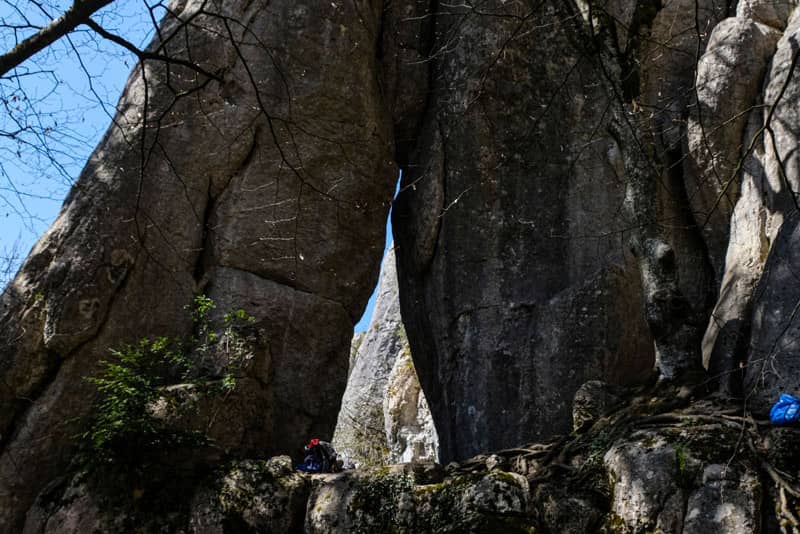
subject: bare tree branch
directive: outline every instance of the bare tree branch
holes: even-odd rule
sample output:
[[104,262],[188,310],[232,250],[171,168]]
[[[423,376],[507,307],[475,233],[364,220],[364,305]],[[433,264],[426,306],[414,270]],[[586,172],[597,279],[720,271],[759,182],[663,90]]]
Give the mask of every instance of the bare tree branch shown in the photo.
[[121,46],[135,55],[140,61],[149,60],[159,60],[187,67],[207,77],[219,81],[223,80],[218,76],[209,72],[196,64],[181,58],[175,58],[165,55],[141,50],[133,44],[125,39],[109,32],[89,17],[85,22],[90,28],[104,38]]
[[87,22],[90,16],[114,0],[78,0],[62,15],[51,22],[39,31],[21,42],[8,52],[0,56],[0,77],[19,65],[57,40],[75,29],[79,25]]

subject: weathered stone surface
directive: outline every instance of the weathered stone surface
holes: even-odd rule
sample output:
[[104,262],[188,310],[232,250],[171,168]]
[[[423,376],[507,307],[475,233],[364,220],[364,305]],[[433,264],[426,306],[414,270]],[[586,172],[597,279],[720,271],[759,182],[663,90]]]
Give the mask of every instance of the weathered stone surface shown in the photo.
[[425,462],[435,462],[438,458],[438,438],[429,407],[421,388],[409,349],[403,350],[395,362],[389,377],[387,393],[383,400],[383,406],[385,426],[385,433],[389,450],[388,461],[392,463]]
[[28,512],[22,532],[26,534],[55,533],[62,534],[77,534],[102,531],[108,528],[108,523],[102,513],[102,505],[98,500],[98,496],[92,493],[86,484],[80,482],[76,477],[68,486],[62,495],[57,495],[57,491],[65,489],[59,484],[53,484],[51,488],[46,488],[35,504]]
[[355,332],[351,341],[350,354],[348,369],[348,378],[354,367],[355,361],[361,344],[366,336],[366,332]]
[[[403,316],[416,366],[439,432],[443,460],[466,457],[480,451],[509,446],[569,429],[571,397],[582,383],[591,378],[640,379],[642,367],[650,368],[652,351],[640,310],[614,321],[616,310],[640,308],[634,264],[625,261],[617,235],[629,225],[618,214],[623,192],[616,179],[620,167],[615,145],[606,135],[602,89],[585,81],[597,76],[571,39],[573,28],[560,2],[546,2],[530,7],[515,3],[494,2],[484,7],[496,16],[467,16],[467,6],[456,6],[437,17],[428,112],[409,166],[403,169],[403,190],[394,209],[393,224],[398,256]],[[606,329],[608,321],[622,328]],[[554,23],[541,25],[542,17]]]
[[670,0],[662,3],[660,7],[648,7],[640,10],[640,17],[651,17],[651,24],[641,29],[648,33],[642,44],[639,56],[641,77],[639,103],[643,111],[649,114],[652,128],[660,148],[665,152],[680,150],[685,134],[686,105],[691,99],[698,51],[702,51],[706,46],[709,35],[719,21],[723,19],[727,8],[727,2],[720,0]]
[[760,23],[782,30],[786,27],[789,16],[797,5],[796,0],[738,0],[736,11],[737,17],[748,18]]
[[[773,349],[761,346],[758,355],[752,355],[749,346],[766,342],[766,336],[775,336],[778,332],[767,334],[763,327],[770,319],[786,313],[778,310],[788,305],[782,294],[783,288],[773,288],[773,304],[760,297],[760,312],[755,312],[753,298],[768,287],[760,281],[768,256],[778,265],[782,262],[780,254],[771,252],[786,215],[795,209],[793,193],[800,185],[796,160],[798,117],[795,104],[799,86],[794,76],[787,81],[788,70],[794,53],[794,41],[800,29],[800,17],[795,10],[778,45],[766,76],[763,101],[766,108],[752,113],[745,137],[745,145],[753,144],[754,149],[745,161],[742,179],[742,192],[731,221],[731,234],[721,292],[704,340],[704,353],[715,376],[737,375],[737,369],[746,362],[751,362],[744,373],[749,388],[757,383],[762,369],[764,349],[768,355]],[[761,411],[766,409],[767,397],[777,397],[778,390],[764,390],[759,405]],[[759,339],[750,338],[755,319],[761,320]],[[774,107],[770,126],[774,136],[764,130],[771,106]],[[741,391],[734,379],[727,387],[737,393]]]
[[[683,373],[700,367],[700,344],[716,289],[716,279],[708,249],[692,211],[689,193],[697,180],[690,166],[685,165],[687,149],[686,134],[687,107],[692,100],[698,55],[703,53],[712,30],[725,15],[728,3],[718,0],[673,0],[662,4],[654,14],[653,7],[641,13],[652,16],[650,28],[643,39],[638,57],[640,73],[638,113],[644,123],[641,150],[648,151],[647,145],[652,144],[649,167],[654,170],[648,180],[653,182],[656,205],[650,221],[636,221],[650,226],[644,248],[650,250],[641,257],[654,256],[643,264],[646,311],[656,342],[656,364],[664,378],[672,379]],[[652,285],[652,281],[662,277],[662,284]]]
[[750,333],[752,297],[761,274],[775,234],[783,220],[782,214],[771,209],[765,185],[763,159],[765,147],[763,137],[756,134],[765,117],[762,111],[757,110],[751,113],[745,136],[745,143],[753,143],[753,153],[744,159],[740,195],[732,216],[724,273],[717,301],[703,339],[703,360],[711,375],[719,380],[721,388],[728,393],[740,395],[743,371],[741,367],[746,360]]
[[435,461],[438,444],[429,409],[420,388],[401,318],[394,247],[384,257],[373,315],[368,330],[359,344],[352,365],[338,418],[333,444],[344,457],[358,465],[368,465],[417,461]]
[[198,534],[223,534],[229,532],[300,532],[303,524],[310,487],[308,480],[293,471],[290,457],[277,457],[265,462],[243,461],[235,463],[221,476],[214,486],[201,489],[195,496],[191,504],[187,532]]
[[[641,534],[647,532],[695,534],[710,532],[743,533],[776,532],[781,516],[769,487],[760,485],[758,467],[768,461],[778,473],[793,470],[797,460],[797,428],[771,429],[765,439],[715,411],[722,405],[702,400],[664,414],[665,403],[675,408],[673,386],[666,385],[657,396],[646,395],[624,400],[620,410],[582,433],[575,433],[565,439],[482,455],[444,469],[436,464],[413,464],[354,470],[335,474],[306,475],[293,471],[290,457],[225,462],[216,471],[200,474],[188,466],[165,465],[168,474],[151,471],[147,478],[121,483],[106,473],[84,474],[49,485],[40,495],[27,517],[24,534],[76,534],[89,527],[113,534],[135,531],[152,532],[234,533],[279,532],[333,533],[344,532],[460,533],[467,532],[527,533],[532,532]],[[739,446],[756,436],[753,451],[763,451],[756,458]]]
[[730,465],[710,464],[703,469],[702,486],[691,494],[687,504],[683,530],[683,534],[701,534],[713,532],[723,534],[758,534],[761,530],[761,487],[757,476],[749,471],[739,474],[736,467]]
[[632,439],[614,447],[605,454],[604,461],[609,474],[613,491],[611,510],[621,521],[625,532],[641,532],[658,529],[665,533],[680,533],[682,528],[684,494],[678,482],[678,462],[675,448],[658,436],[649,435],[636,439]]
[[576,495],[559,484],[545,483],[532,486],[534,506],[539,515],[540,525],[548,532],[556,532],[564,534],[578,534],[598,532],[602,523],[604,515],[603,511],[583,496]]
[[396,161],[402,168],[409,163],[410,152],[416,143],[419,130],[425,114],[431,74],[428,60],[432,52],[436,20],[436,5],[429,0],[403,0],[401,1],[384,2],[384,17],[382,21],[381,63],[384,98],[390,110],[394,127]]
[[735,439],[751,440],[754,434],[743,436],[742,430],[730,422],[707,414],[716,412],[714,402],[700,401],[681,411],[671,413],[649,429],[636,431],[631,436],[622,436],[603,457],[612,491],[611,507],[605,524],[615,532],[626,533],[656,532],[692,534],[704,532],[758,533],[770,513],[762,514],[765,506],[771,506],[765,497],[757,470],[765,458],[756,458],[738,448]]
[[796,44],[800,31],[800,11],[795,10],[782,37],[779,42],[766,77],[763,101],[767,107],[772,107],[773,118],[770,124],[774,134],[774,144],[772,134],[765,136],[765,153],[763,161],[770,202],[774,209],[789,211],[794,207],[793,196],[788,189],[795,193],[800,187],[800,174],[798,174],[798,155],[795,149],[800,138],[800,112],[795,104],[800,93],[800,80],[793,76],[789,78],[792,60],[796,54]]
[[782,392],[800,396],[800,320],[797,313],[800,291],[796,278],[800,263],[800,252],[797,247],[800,242],[800,215],[794,214],[786,219],[780,229],[776,240],[773,244],[753,300],[753,314],[752,331],[744,386],[750,409],[765,414]]
[[345,473],[317,479],[309,501],[305,532],[310,533],[332,533],[349,531],[380,532],[390,529],[395,532],[528,532],[533,524],[531,518],[527,517],[529,488],[526,479],[519,475],[502,471],[451,476],[434,483],[418,484],[409,469],[398,466],[379,470]]
[[200,534],[222,534],[232,532],[302,532],[306,506],[311,487],[307,478],[293,471],[291,458],[284,456],[263,461],[245,460],[229,463],[216,475],[204,480],[202,476],[182,489],[186,493],[176,492],[157,496],[167,506],[161,507],[149,500],[145,490],[134,486],[124,488],[124,495],[113,493],[86,474],[81,474],[68,481],[62,481],[43,491],[27,516],[23,532],[27,534],[84,534],[88,532],[122,533],[135,531],[148,532],[186,532]]
[[[69,462],[76,418],[88,412],[94,392],[84,380],[110,348],[146,336],[186,336],[192,324],[184,308],[196,293],[206,291],[219,300],[218,307],[257,308],[267,336],[256,366],[257,397],[271,407],[266,413],[243,412],[248,435],[242,444],[286,453],[313,433],[330,436],[345,379],[351,328],[363,309],[377,274],[388,206],[396,173],[392,160],[391,122],[378,87],[376,52],[382,6],[308,2],[175,2],[162,26],[165,52],[197,64],[215,80],[184,66],[149,62],[130,77],[114,125],[96,150],[53,225],[3,294],[0,321],[0,531],[15,531],[37,492]],[[181,30],[187,16],[194,22]]]
[[728,245],[730,218],[739,193],[739,174],[735,172],[740,158],[747,146],[744,131],[750,111],[757,102],[765,69],[780,37],[780,32],[748,18],[737,17],[725,19],[714,28],[705,51],[697,66],[696,88],[697,102],[690,115],[687,128],[690,160],[696,168],[687,174],[687,192],[695,219],[702,232],[713,266],[718,277],[722,276],[725,255]]
[[341,396],[346,384],[346,369],[352,326],[351,319],[339,303],[242,271],[221,267],[214,271],[214,280],[208,289],[208,295],[217,302],[217,310],[233,309],[246,302],[248,313],[257,319],[253,326],[264,331],[265,348],[256,356],[251,375],[256,380],[249,384],[253,388],[247,394],[260,401],[264,409],[252,412],[253,418],[241,422],[247,429],[248,451],[260,451],[258,455],[283,453],[300,454],[302,445],[310,436],[331,437]]
[[572,411],[573,429],[577,430],[593,422],[607,413],[618,404],[621,400],[619,388],[598,380],[595,380],[587,382],[580,386],[573,399]]

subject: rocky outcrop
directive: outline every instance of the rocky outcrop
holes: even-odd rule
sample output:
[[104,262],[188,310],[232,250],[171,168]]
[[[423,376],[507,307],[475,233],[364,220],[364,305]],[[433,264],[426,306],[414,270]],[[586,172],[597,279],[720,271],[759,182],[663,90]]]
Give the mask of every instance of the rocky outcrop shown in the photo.
[[692,439],[698,437],[689,432],[683,434],[684,441],[675,441],[674,433],[644,432],[625,443],[610,449],[604,458],[613,488],[611,506],[612,522],[616,522],[621,532],[640,532],[653,531],[689,534],[708,532],[747,534],[759,532],[761,523],[762,488],[757,474],[752,468],[699,460]]
[[753,297],[753,318],[744,387],[751,409],[765,414],[782,393],[800,396],[800,384],[797,379],[800,368],[800,337],[800,320],[797,315],[800,298],[796,276],[800,262],[797,245],[800,234],[800,215],[793,213],[783,223],[773,244],[762,275]]
[[580,431],[547,443],[530,444],[446,466],[420,463],[355,470],[336,474],[308,475],[293,472],[289,457],[224,462],[210,473],[174,464],[162,467],[162,474],[136,482],[123,478],[137,475],[119,473],[119,480],[101,472],[82,472],[50,485],[38,497],[25,522],[24,534],[76,534],[96,529],[111,534],[133,531],[177,531],[195,533],[303,532],[308,533],[365,532],[441,533],[448,532],[555,532],[567,534],[660,532],[672,534],[724,533],[729,534],[776,533],[793,518],[790,489],[783,478],[797,460],[798,429],[774,429],[763,432],[711,402],[682,400],[671,385],[653,390],[619,390],[621,405]]
[[[528,532],[532,522],[526,517],[529,503],[529,485],[523,475],[497,470],[458,470],[446,474],[441,467],[430,464],[395,466],[329,475],[300,475],[291,471],[289,457],[279,457],[264,461],[240,461],[227,465],[218,473],[199,483],[199,487],[188,493],[189,500],[179,507],[179,496],[163,496],[171,501],[173,513],[143,512],[141,508],[107,500],[100,496],[91,482],[79,477],[53,488],[39,499],[29,515],[24,528],[24,534],[76,534],[96,530],[111,533],[130,532],[133,528],[148,532],[164,529],[202,534],[273,532],[297,533],[380,532]],[[147,501],[148,496],[137,493],[136,500]]]
[[[782,475],[793,463],[769,457],[770,442],[757,422],[708,403],[687,407],[689,386],[654,399],[635,398],[620,417],[609,413],[619,399],[617,385],[647,381],[654,364],[662,382],[702,380],[701,347],[709,370],[729,393],[745,393],[748,408],[763,414],[780,391],[798,392],[797,306],[798,108],[797,44],[800,16],[793,1],[739,0],[735,17],[726,18],[731,2],[701,0],[447,4],[417,0],[386,2],[175,2],[152,48],[178,59],[170,65],[146,60],[130,78],[114,123],[79,179],[59,216],[2,296],[0,311],[0,532],[102,529],[93,517],[138,506],[109,503],[93,476],[60,478],[73,460],[78,420],[90,412],[95,392],[86,380],[112,348],[145,336],[196,337],[186,305],[200,292],[213,298],[217,325],[227,310],[242,308],[253,316],[254,349],[236,394],[183,420],[165,409],[162,420],[206,428],[215,440],[213,460],[190,450],[182,461],[212,470],[225,458],[235,471],[211,474],[203,494],[168,485],[178,497],[176,525],[188,517],[208,530],[292,530],[474,528],[598,530],[728,531],[793,520],[795,486]],[[377,324],[355,351],[337,444],[370,443],[370,458],[421,459],[433,449],[421,394],[403,341],[402,324],[440,437],[443,461],[499,450],[449,470],[400,468],[309,479],[289,472],[287,459],[267,467],[247,459],[294,451],[310,436],[331,435],[345,382],[352,330],[376,277],[396,161],[405,171],[394,213],[402,322],[393,296],[379,307]],[[572,408],[577,433],[552,443],[506,449],[569,431]],[[191,387],[173,384],[162,396],[194,403]],[[152,490],[133,485],[130,498],[136,503]],[[453,527],[440,522],[455,515],[465,518]],[[207,419],[208,409],[229,419]]]
[[246,308],[265,332],[251,373],[252,395],[265,410],[244,411],[247,420],[234,423],[249,430],[235,449],[259,455],[292,451],[310,435],[331,435],[345,381],[352,326],[360,316],[377,275],[388,204],[397,172],[392,162],[391,124],[379,91],[375,50],[380,34],[381,7],[319,2],[174,2],[150,50],[166,53],[181,65],[148,60],[131,74],[114,122],[73,188],[56,222],[38,244],[2,297],[0,326],[0,532],[15,532],[34,496],[70,462],[77,420],[88,412],[95,392],[83,378],[96,372],[98,360],[107,357],[109,348],[147,336],[189,337],[192,327],[188,311],[193,295],[205,292],[217,301],[217,312]]
[[[781,229],[788,214],[796,209],[794,197],[800,182],[793,163],[796,142],[796,110],[793,104],[797,87],[796,79],[789,75],[795,54],[794,43],[800,23],[797,10],[786,9],[775,26],[786,28],[778,43],[765,77],[761,100],[764,104],[750,113],[742,144],[741,194],[733,214],[724,274],[720,294],[704,339],[704,354],[714,377],[720,378],[724,389],[735,394],[744,394],[758,401],[748,405],[764,413],[782,390],[792,389],[790,381],[768,379],[762,382],[763,375],[771,376],[776,352],[782,352],[783,365],[788,365],[796,353],[788,346],[781,348],[788,340],[784,335],[791,323],[789,307],[793,306],[784,297],[784,287],[773,286],[780,278],[765,276],[767,259],[777,266],[790,264],[792,260],[785,247],[775,248],[779,233],[792,234],[791,224],[785,231]],[[762,12],[758,2],[741,4],[738,16]],[[764,292],[770,293],[771,297],[764,299]],[[742,391],[742,378],[746,387]]]
[[389,451],[387,459],[389,463],[430,462],[438,460],[438,438],[430,410],[419,381],[407,343],[405,348],[395,362],[389,377],[387,392],[383,400],[384,428]]
[[698,181],[688,185],[688,194],[696,222],[701,229],[717,276],[721,278],[729,237],[730,220],[739,192],[739,161],[748,140],[744,140],[744,131],[750,111],[756,106],[766,67],[780,36],[779,31],[747,17],[732,17],[724,20],[714,28],[707,47],[697,66],[696,91],[697,103],[690,116],[687,130],[690,161],[697,167],[688,175]]
[[417,377],[400,314],[395,254],[393,246],[384,257],[373,315],[367,331],[361,339],[354,337],[355,352],[333,439],[334,446],[347,460],[358,465],[370,465],[418,461],[435,461],[437,457],[437,437],[429,409]]

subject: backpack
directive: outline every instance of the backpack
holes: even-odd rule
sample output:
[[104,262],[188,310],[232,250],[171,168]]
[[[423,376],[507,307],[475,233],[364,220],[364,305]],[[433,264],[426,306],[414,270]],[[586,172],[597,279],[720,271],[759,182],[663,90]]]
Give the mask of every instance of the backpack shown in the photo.
[[303,463],[297,466],[299,470],[311,473],[331,473],[341,471],[342,463],[331,443],[315,438],[310,440],[304,448],[306,455]]
[[322,472],[332,473],[341,471],[341,463],[338,457],[338,455],[331,443],[324,441],[319,441],[316,447],[319,452],[322,459]]

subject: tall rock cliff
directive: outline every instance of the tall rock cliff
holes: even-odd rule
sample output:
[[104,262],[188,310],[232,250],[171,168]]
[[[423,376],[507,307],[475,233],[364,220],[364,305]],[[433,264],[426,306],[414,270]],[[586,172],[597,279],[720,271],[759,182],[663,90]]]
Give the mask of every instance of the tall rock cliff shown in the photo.
[[[167,53],[179,62],[146,61],[132,73],[113,125],[78,180],[59,216],[2,296],[0,312],[0,532],[17,532],[28,519],[31,531],[47,530],[50,496],[67,489],[66,506],[80,502],[71,466],[80,418],[91,413],[95,391],[83,378],[97,373],[110,348],[148,336],[198,337],[185,307],[201,292],[214,299],[218,326],[225,311],[242,308],[253,316],[253,358],[223,413],[207,430],[226,459],[292,452],[311,435],[331,435],[345,384],[352,330],[378,273],[386,213],[398,165],[404,177],[393,211],[402,321],[439,436],[441,459],[447,462],[572,431],[572,397],[585,382],[644,383],[657,371],[658,385],[629,395],[622,410],[601,411],[587,433],[478,460],[484,470],[503,472],[450,491],[440,473],[418,488],[404,478],[363,485],[360,473],[344,475],[311,490],[296,475],[267,473],[280,486],[291,524],[331,532],[339,525],[416,525],[358,512],[365,501],[381,511],[375,491],[396,489],[391,513],[414,509],[437,525],[433,499],[455,497],[481,522],[523,517],[552,530],[570,516],[547,495],[564,496],[588,520],[574,531],[592,531],[602,515],[623,531],[702,532],[715,522],[752,525],[761,514],[766,532],[778,531],[782,520],[795,525],[796,459],[785,450],[794,432],[767,431],[760,417],[781,391],[799,394],[798,301],[798,112],[800,11],[794,1],[754,0],[536,0],[448,3],[420,0],[198,2],[175,0],[150,50]],[[389,338],[371,383],[357,356],[350,378],[377,399],[391,382],[407,384],[397,338]],[[691,403],[714,382],[740,399]],[[225,510],[236,508],[237,492],[217,494],[218,484],[203,495]],[[506,489],[503,509],[485,499],[487,486]],[[391,401],[374,413],[408,415]],[[736,507],[719,508],[725,495],[734,495]],[[236,530],[253,515],[219,527]]]
[[[623,383],[643,380],[653,365],[652,335],[640,311],[643,290],[635,260],[626,252],[633,229],[668,219],[668,240],[677,253],[680,286],[691,302],[692,320],[700,324],[710,289],[704,247],[685,204],[684,177],[665,161],[653,180],[665,185],[648,196],[654,220],[640,221],[641,206],[627,213],[623,205],[627,198],[622,149],[608,130],[618,98],[604,82],[602,66],[584,47],[575,17],[595,18],[560,2],[522,3],[493,2],[478,10],[463,6],[436,15],[432,40],[427,109],[416,150],[405,163],[403,187],[393,219],[399,260],[403,314],[417,366],[439,429],[443,459],[458,458],[567,430],[570,396],[587,380],[600,378]],[[626,89],[652,112],[647,128],[658,133],[659,158],[681,158],[680,141],[686,130],[673,122],[685,115],[694,67],[685,54],[703,45],[693,32],[695,12],[674,1],[659,11],[648,3],[608,2],[605,11],[619,10],[615,51],[626,68]],[[710,22],[716,15],[715,6],[703,3],[700,16]],[[695,325],[693,337],[702,336],[702,327]],[[668,40],[676,46],[656,46]]]
[[338,452],[357,465],[376,465],[390,463],[433,461],[437,459],[438,440],[429,408],[416,374],[400,312],[395,253],[392,246],[384,257],[373,315],[364,337],[354,338],[354,356],[340,410],[333,442]]
[[174,1],[149,50],[161,52],[185,64],[148,61],[134,69],[118,105],[119,112],[68,197],[55,223],[37,244],[2,298],[0,314],[0,532],[15,532],[38,491],[70,464],[78,422],[91,408],[95,390],[84,378],[98,372],[98,361],[109,357],[109,349],[148,336],[186,337],[192,333],[190,314],[184,309],[198,292],[210,295],[220,312],[242,308],[255,317],[260,334],[255,360],[241,383],[247,405],[220,421],[217,433],[228,437],[231,453],[262,455],[293,450],[310,435],[331,435],[345,383],[352,326],[362,313],[378,273],[388,206],[396,176],[390,123],[380,94],[375,50],[380,37],[381,5],[305,1],[265,2],[189,1]]

